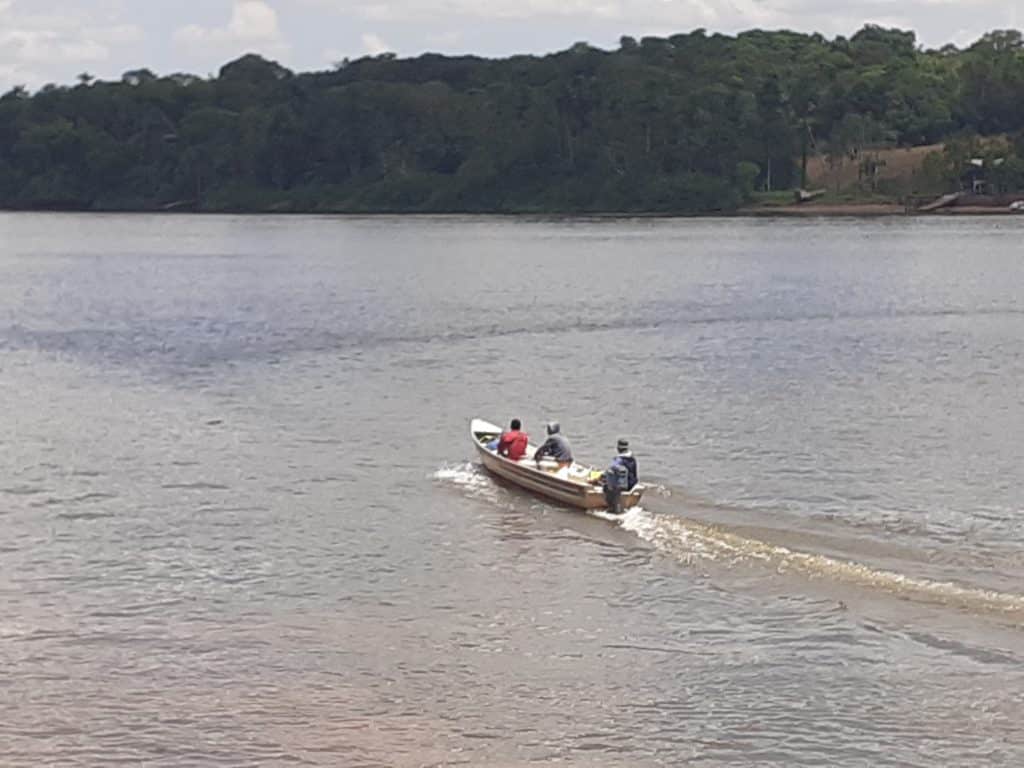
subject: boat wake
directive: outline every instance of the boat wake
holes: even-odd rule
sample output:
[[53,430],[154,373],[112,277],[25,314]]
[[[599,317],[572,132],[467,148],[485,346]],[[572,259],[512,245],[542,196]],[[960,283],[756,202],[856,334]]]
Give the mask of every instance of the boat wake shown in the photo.
[[481,496],[492,500],[497,498],[497,488],[479,465],[471,462],[465,462],[451,466],[445,466],[437,470],[432,477],[436,480],[451,483],[475,496]]
[[669,514],[653,514],[636,508],[619,520],[623,528],[631,531],[660,551],[686,564],[710,561],[728,566],[751,565],[765,567],[778,574],[794,574],[811,580],[824,579],[850,586],[884,591],[899,598],[975,611],[1000,614],[1024,621],[1024,594],[1009,593],[916,577],[889,570],[875,568],[862,563],[796,550],[777,544],[743,536],[714,525]]
[[476,490],[485,490],[489,488],[494,488],[494,484],[478,465],[471,462],[465,462],[451,467],[446,465],[434,472],[434,479],[453,483],[461,487]]
[[[723,527],[665,512],[655,512],[635,506],[619,517],[600,510],[586,512],[588,516],[606,520],[635,535],[661,553],[685,565],[714,564],[724,567],[750,566],[769,570],[774,574],[788,575],[888,593],[900,599],[946,606],[968,611],[990,613],[1024,623],[1024,594],[1009,593],[907,575],[857,562],[799,550],[735,533]],[[468,462],[451,467],[443,467],[434,474],[435,479],[453,483],[474,495],[497,500],[497,487],[479,465]]]

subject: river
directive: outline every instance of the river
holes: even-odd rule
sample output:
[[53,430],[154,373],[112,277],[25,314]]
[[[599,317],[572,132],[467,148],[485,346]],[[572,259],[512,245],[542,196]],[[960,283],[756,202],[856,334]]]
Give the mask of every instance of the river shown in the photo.
[[[0,214],[0,762],[7,766],[301,766],[523,768],[527,766],[1015,766],[1024,763],[1024,298],[1023,219],[850,219],[844,220],[245,217]],[[535,439],[557,418],[581,459],[604,465],[620,436],[630,438],[649,494],[618,524],[572,512],[496,483],[476,464],[467,425],[474,415],[503,423],[518,416]]]

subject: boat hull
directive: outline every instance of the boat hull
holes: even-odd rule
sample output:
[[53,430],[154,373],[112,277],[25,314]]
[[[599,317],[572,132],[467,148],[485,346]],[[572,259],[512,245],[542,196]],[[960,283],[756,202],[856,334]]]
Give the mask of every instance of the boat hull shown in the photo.
[[[482,463],[489,472],[507,481],[543,497],[583,510],[607,510],[607,504],[602,488],[589,483],[557,476],[553,469],[547,470],[538,468],[534,462],[516,462],[501,456],[486,448],[486,442],[501,431],[497,426],[475,419],[470,427],[473,442]],[[638,484],[630,492],[622,494],[622,509],[638,505],[645,487]],[[530,456],[535,448],[530,445]],[[577,467],[577,472],[587,470]]]

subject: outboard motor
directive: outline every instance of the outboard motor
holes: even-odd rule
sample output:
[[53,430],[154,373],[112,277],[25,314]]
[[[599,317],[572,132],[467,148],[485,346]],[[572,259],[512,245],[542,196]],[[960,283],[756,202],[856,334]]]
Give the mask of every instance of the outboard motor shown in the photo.
[[626,491],[629,486],[629,475],[628,468],[625,466],[620,464],[614,467],[614,478],[612,484],[613,488],[621,492]]
[[624,512],[622,508],[622,493],[628,489],[629,479],[628,468],[620,464],[616,464],[605,473],[605,482],[604,493],[609,514],[620,515]]

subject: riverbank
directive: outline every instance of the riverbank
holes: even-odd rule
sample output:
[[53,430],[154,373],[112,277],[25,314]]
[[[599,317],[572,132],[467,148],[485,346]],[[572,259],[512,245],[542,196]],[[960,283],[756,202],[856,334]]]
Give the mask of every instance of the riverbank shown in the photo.
[[808,203],[802,204],[760,206],[751,206],[739,209],[738,214],[746,216],[771,217],[826,217],[906,215],[907,211],[904,206],[896,203]]
[[391,216],[414,217],[607,218],[710,218],[753,217],[776,218],[923,216],[987,216],[1022,215],[1024,211],[1012,210],[1007,206],[977,205],[950,206],[931,211],[910,209],[898,202],[814,202],[799,204],[757,204],[726,211],[539,211],[535,210],[471,211],[336,210],[289,208],[238,210],[211,210],[191,208],[126,210],[58,207],[34,207],[30,209],[0,208],[0,213],[40,214],[55,213],[109,215],[132,215],[215,216],[219,215],[277,217],[299,216],[384,217]]
[[905,206],[894,203],[865,203],[861,204],[811,204],[783,206],[749,207],[741,209],[737,213],[743,216],[766,217],[832,217],[899,216],[990,216],[1021,215],[1021,211],[1015,211],[1005,207],[979,206],[961,206],[944,208],[932,211],[908,210]]

